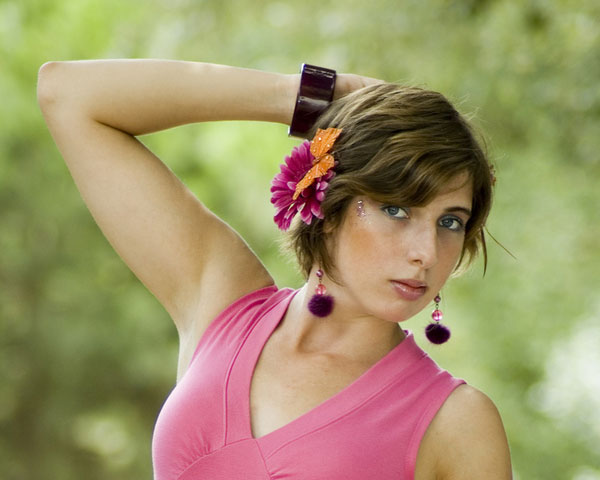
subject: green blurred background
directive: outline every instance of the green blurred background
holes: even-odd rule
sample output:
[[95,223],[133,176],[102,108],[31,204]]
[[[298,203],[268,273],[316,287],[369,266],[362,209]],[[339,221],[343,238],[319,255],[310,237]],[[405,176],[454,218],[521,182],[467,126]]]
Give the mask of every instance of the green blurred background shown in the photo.
[[[175,381],[177,337],[168,315],[117,257],[92,221],[44,125],[35,98],[36,72],[44,61],[91,58],[154,57],[206,61],[295,74],[302,61],[443,91],[485,133],[498,178],[495,207],[488,225],[490,231],[517,259],[490,241],[488,273],[483,279],[481,261],[444,290],[444,312],[454,338],[444,347],[429,348],[421,332],[427,321],[427,311],[405,325],[418,332],[417,339],[443,367],[491,395],[502,413],[511,445],[516,479],[600,479],[600,248],[599,184],[600,174],[600,1],[416,0],[326,1],[58,0],[0,1],[0,459],[0,479],[151,479],[150,441],[155,417]],[[269,198],[269,183],[284,155],[296,144],[282,125],[223,123],[186,126],[143,139],[209,207],[233,225],[260,255],[280,285],[298,286],[302,282],[292,263],[281,256]]]

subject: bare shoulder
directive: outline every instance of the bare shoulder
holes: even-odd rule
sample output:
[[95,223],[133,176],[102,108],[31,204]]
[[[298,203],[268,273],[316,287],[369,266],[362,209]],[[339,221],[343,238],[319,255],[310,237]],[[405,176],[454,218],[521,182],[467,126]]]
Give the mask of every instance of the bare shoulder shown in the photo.
[[436,472],[433,478],[447,480],[459,479],[464,480],[485,478],[491,480],[506,480],[512,478],[509,446],[503,424],[497,408],[489,397],[474,387],[467,385],[461,385],[451,394],[434,418],[423,439],[419,453],[419,458],[429,465],[428,472]]

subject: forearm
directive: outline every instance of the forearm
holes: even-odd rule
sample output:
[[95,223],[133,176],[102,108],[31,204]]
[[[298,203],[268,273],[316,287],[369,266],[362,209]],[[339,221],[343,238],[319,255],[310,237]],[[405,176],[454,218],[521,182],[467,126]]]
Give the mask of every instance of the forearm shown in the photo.
[[144,134],[188,123],[222,120],[253,120],[290,124],[299,80],[299,75],[285,75],[211,64],[163,60],[99,60],[95,61],[55,62],[45,64],[40,71],[38,87],[39,100],[46,113],[56,109],[84,116],[134,135]]

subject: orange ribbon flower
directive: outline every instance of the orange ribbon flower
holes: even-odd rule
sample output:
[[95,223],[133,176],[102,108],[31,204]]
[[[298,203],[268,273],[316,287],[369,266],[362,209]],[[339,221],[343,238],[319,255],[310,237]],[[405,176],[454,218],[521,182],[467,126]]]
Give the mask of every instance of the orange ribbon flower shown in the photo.
[[329,128],[325,130],[319,128],[310,144],[310,151],[314,158],[312,167],[297,184],[293,196],[293,200],[296,200],[304,190],[314,183],[316,179],[325,175],[335,165],[335,161],[333,155],[329,153],[338,137],[343,129]]

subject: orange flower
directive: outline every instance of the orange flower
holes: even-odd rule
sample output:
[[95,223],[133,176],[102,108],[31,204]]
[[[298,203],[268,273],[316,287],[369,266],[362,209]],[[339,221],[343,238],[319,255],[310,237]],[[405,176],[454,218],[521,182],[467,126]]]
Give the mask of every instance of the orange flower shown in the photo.
[[314,158],[312,167],[297,184],[292,200],[296,200],[304,190],[314,183],[316,179],[326,175],[329,170],[334,167],[335,163],[333,155],[329,153],[338,137],[343,129],[329,128],[325,130],[318,129],[310,145],[310,151]]

